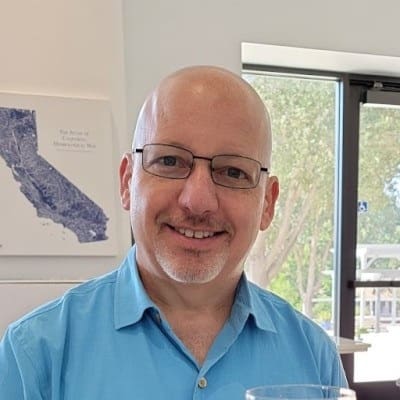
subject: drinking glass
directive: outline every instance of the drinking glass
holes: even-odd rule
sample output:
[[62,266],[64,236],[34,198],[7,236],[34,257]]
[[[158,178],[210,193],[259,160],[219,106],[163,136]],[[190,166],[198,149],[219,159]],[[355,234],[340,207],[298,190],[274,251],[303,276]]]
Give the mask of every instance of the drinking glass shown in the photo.
[[326,399],[335,400],[356,400],[356,395],[354,391],[350,389],[338,387],[307,384],[291,384],[289,385],[277,385],[263,386],[252,388],[246,391],[246,400],[322,400]]

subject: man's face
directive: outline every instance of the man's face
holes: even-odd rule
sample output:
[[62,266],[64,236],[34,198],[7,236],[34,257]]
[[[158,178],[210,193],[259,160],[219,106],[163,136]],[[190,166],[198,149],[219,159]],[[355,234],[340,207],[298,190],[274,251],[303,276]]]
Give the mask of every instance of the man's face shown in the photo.
[[[125,188],[130,191],[130,198],[122,197],[124,208],[130,208],[132,226],[137,248],[136,252],[137,260],[140,269],[157,276],[188,284],[195,283],[206,283],[215,280],[235,279],[241,274],[243,262],[260,228],[265,229],[271,221],[277,192],[277,181],[273,178],[268,179],[262,172],[259,185],[253,189],[232,189],[214,184],[211,177],[209,160],[196,159],[190,176],[185,179],[168,179],[152,175],[142,170],[142,154],[133,154],[132,159],[132,178],[125,183]],[[186,148],[196,155],[210,158],[219,154],[235,154],[253,158],[264,163],[266,151],[265,128],[251,107],[225,97],[221,99],[205,92],[203,87],[181,90],[179,95],[170,94],[166,101],[161,101],[148,117],[140,146],[151,143],[170,144]],[[121,165],[121,172],[129,171],[130,163],[125,159],[125,168]]]

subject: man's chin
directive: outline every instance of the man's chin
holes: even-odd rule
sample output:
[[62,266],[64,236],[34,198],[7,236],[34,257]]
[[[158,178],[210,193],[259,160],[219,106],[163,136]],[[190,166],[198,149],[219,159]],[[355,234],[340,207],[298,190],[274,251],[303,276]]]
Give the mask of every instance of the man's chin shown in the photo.
[[220,274],[224,267],[225,263],[225,257],[208,257],[204,260],[197,256],[191,257],[187,253],[186,256],[181,259],[178,257],[157,257],[159,264],[165,273],[174,281],[185,284],[203,284],[208,283],[215,279]]
[[179,283],[185,284],[187,285],[206,284],[214,280],[218,276],[220,271],[210,271],[199,273],[192,273],[177,271],[165,271],[170,278],[175,281]]

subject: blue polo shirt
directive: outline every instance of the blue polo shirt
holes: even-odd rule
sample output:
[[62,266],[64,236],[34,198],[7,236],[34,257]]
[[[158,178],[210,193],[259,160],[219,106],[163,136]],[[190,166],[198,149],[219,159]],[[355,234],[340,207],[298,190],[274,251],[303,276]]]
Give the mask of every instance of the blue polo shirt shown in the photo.
[[238,287],[231,315],[212,346],[203,365],[199,365],[175,334],[156,305],[150,300],[141,283],[135,261],[135,248],[133,248],[118,270],[73,288],[62,297],[32,312],[10,326],[0,344],[0,399],[9,400],[142,400],[190,400],[243,400],[246,388],[267,384],[290,383],[308,383],[347,386],[335,345],[321,328],[295,310],[284,300],[253,285],[243,276]]

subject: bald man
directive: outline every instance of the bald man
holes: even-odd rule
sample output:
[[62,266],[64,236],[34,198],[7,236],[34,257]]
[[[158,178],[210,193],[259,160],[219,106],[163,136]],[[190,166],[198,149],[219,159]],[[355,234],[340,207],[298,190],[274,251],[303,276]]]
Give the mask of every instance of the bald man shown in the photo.
[[268,115],[263,103],[251,86],[234,74],[221,68],[201,66],[183,69],[164,79],[146,100],[138,117],[132,150],[124,155],[120,167],[120,195],[123,208],[129,211],[135,243],[118,270],[74,288],[58,300],[35,311],[10,326],[0,346],[0,399],[100,400],[105,399],[243,400],[246,388],[268,384],[305,383],[346,386],[346,379],[334,344],[320,328],[281,299],[247,281],[243,271],[244,261],[260,230],[267,229],[272,220],[279,191],[278,179],[270,175],[271,131]]

